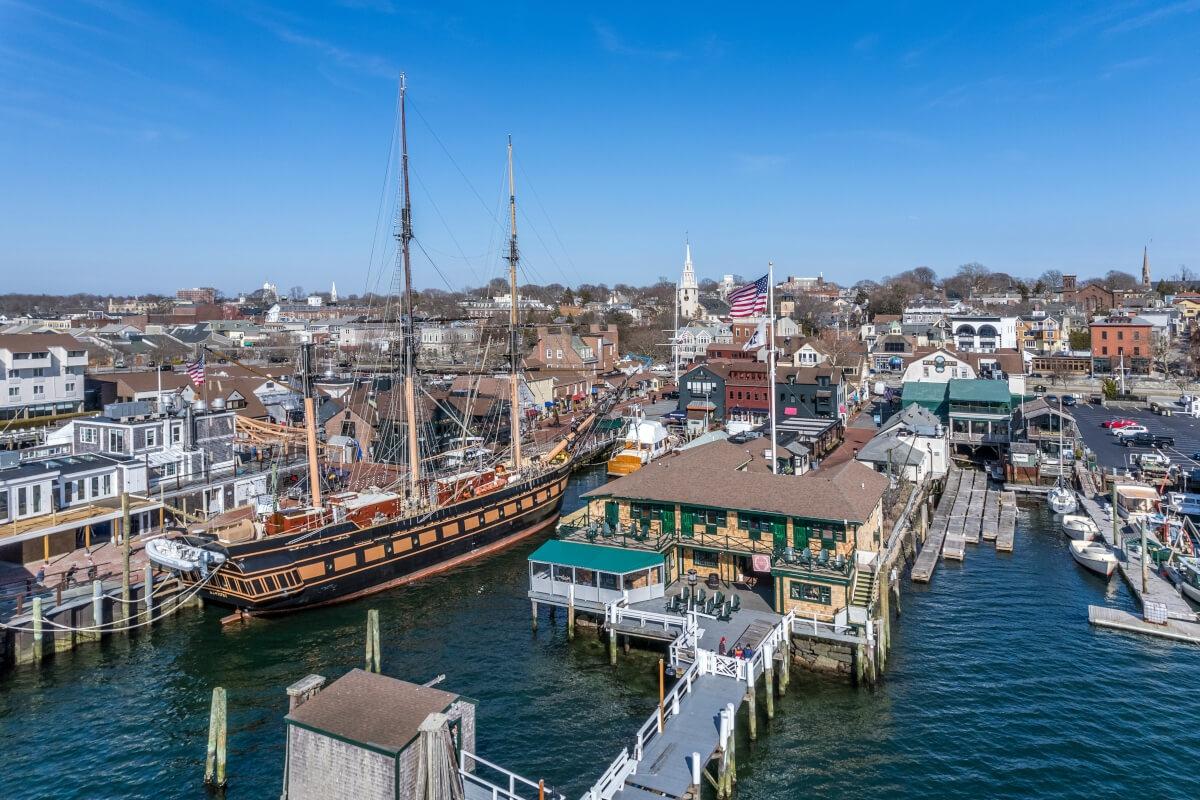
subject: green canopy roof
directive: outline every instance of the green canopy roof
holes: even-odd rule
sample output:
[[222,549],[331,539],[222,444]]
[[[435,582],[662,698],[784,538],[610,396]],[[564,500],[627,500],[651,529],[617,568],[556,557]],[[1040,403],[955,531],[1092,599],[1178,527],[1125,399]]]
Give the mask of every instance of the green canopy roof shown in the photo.
[[627,573],[663,565],[664,559],[661,554],[640,550],[619,548],[578,542],[558,540],[548,540],[529,556],[529,560],[615,573]]
[[946,383],[942,382],[907,381],[903,384],[902,403],[906,407],[912,403],[931,404],[938,404],[945,400],[947,390]]
[[951,401],[986,402],[999,403],[1007,405],[1011,403],[1011,395],[1007,381],[1001,380],[979,379],[951,379],[949,383],[949,397]]

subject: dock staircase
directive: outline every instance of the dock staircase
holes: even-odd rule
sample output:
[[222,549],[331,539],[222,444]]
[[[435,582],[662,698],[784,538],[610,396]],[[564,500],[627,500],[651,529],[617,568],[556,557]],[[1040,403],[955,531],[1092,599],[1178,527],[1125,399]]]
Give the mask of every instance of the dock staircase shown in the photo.
[[851,604],[864,608],[870,608],[874,596],[877,576],[873,571],[859,570],[856,575],[851,598]]

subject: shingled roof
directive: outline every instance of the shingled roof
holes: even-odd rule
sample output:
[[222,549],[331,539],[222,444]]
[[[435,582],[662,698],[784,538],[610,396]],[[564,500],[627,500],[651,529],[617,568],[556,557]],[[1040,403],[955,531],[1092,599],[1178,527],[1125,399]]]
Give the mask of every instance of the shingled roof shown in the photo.
[[844,519],[858,523],[866,522],[878,504],[888,483],[886,477],[861,464],[851,461],[832,467],[812,471],[801,476],[771,474],[763,469],[762,443],[752,442],[750,446],[722,441],[676,453],[654,461],[635,472],[587,492],[584,496],[591,498],[612,497],[760,512],[834,521]]

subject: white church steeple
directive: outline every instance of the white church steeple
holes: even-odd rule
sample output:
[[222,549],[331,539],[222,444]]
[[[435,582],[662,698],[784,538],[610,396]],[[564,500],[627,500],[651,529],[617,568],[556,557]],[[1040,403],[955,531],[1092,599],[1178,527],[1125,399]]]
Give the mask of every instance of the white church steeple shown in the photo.
[[696,318],[699,312],[698,295],[698,288],[691,255],[690,242],[685,242],[685,262],[678,288],[679,313],[683,319],[688,320]]

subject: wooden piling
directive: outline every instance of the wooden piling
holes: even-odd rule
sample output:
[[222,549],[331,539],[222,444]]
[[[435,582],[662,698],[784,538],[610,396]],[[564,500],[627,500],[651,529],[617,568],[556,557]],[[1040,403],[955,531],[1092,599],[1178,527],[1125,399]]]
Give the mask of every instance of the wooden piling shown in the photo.
[[764,668],[764,681],[766,710],[768,720],[773,720],[774,716],[774,673],[773,652],[769,647],[763,654]]
[[369,609],[367,613],[367,629],[365,649],[365,669],[369,672],[380,673],[381,669],[379,633],[379,613],[377,609]]
[[90,554],[91,546],[91,525],[89,524],[84,527],[85,548]]
[[748,706],[748,731],[750,740],[754,742],[757,738],[756,694],[752,671],[748,671],[748,688],[746,698]]
[[153,577],[153,569],[152,565],[148,563],[144,569],[144,582],[143,586],[144,596],[144,602],[147,618],[147,622],[153,618],[153,592],[154,588]]
[[94,579],[92,583],[92,627],[96,629],[88,632],[82,636],[94,641],[101,639],[100,629],[104,623],[103,589],[102,582],[98,579]]
[[122,621],[127,621],[131,615],[130,602],[131,598],[130,587],[130,539],[131,523],[128,491],[121,493],[121,532],[122,554],[122,604],[121,617]]
[[226,784],[226,753],[227,735],[226,712],[226,695],[224,687],[217,687],[213,689],[210,712],[210,720],[205,767],[204,784],[223,788]]
[[609,655],[610,665],[615,666],[617,662],[617,634],[615,628],[610,626],[609,631]]
[[575,620],[574,585],[571,585],[569,589],[568,600],[567,620],[568,636],[569,641],[574,640]]
[[665,674],[664,659],[660,658],[658,662],[659,693],[658,714],[658,733],[662,735],[665,725],[665,705],[664,701],[665,695]]
[[779,693],[780,697],[786,696],[787,687],[790,682],[790,651],[791,647],[790,642],[786,638],[782,645],[779,670]]
[[43,632],[42,599],[39,595],[34,595],[32,602],[33,642],[33,659],[36,663],[41,660],[43,656]]
[[531,601],[531,628],[533,632],[536,632],[538,628],[538,606],[537,601]]

